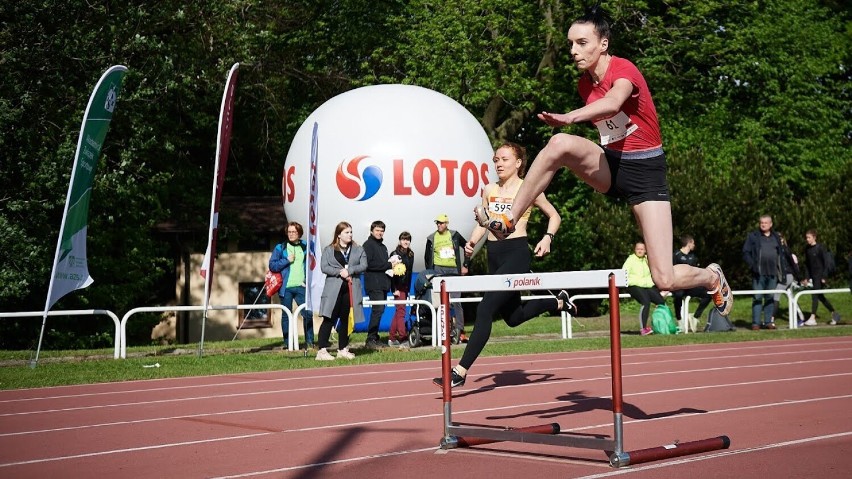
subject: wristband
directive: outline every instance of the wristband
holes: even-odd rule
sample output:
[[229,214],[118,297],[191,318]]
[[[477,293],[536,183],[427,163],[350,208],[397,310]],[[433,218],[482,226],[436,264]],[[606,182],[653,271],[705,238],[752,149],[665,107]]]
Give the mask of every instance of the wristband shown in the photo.
[[552,233],[547,232],[546,234],[545,232],[545,236],[549,236],[552,242],[554,239],[555,235]]

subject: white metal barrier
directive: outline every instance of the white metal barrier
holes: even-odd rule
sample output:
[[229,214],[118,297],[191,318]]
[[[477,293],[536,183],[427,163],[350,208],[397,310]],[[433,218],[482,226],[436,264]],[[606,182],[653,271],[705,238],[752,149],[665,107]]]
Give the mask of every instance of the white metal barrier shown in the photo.
[[[120,325],[117,315],[108,310],[96,309],[90,309],[88,310],[76,310],[54,311],[48,311],[48,316],[69,316],[92,315],[104,315],[108,316],[113,320],[115,327],[115,337],[114,358],[118,360],[119,356],[120,340],[122,337]],[[31,311],[27,312],[0,312],[0,318],[27,317],[44,317],[44,311]]]
[[[795,294],[792,303],[795,308],[798,308],[798,301],[800,297],[804,295],[827,294],[844,293],[848,293],[852,292],[852,289],[848,288],[834,288],[832,289],[823,289],[819,290],[809,289],[804,289],[800,291]],[[793,315],[791,313],[791,327],[798,327],[792,319]]]
[[[573,339],[573,331],[572,327],[571,316],[564,312],[563,317],[563,339]],[[570,297],[572,301],[587,299],[609,299],[609,294],[581,294]],[[630,294],[624,293],[619,293],[619,299],[624,299],[631,298]]]
[[[788,290],[779,290],[773,289],[771,290],[732,290],[732,295],[747,295],[751,296],[757,294],[779,294],[786,295],[788,299],[788,305],[789,329],[797,329],[797,324],[795,311],[795,303],[792,293]],[[688,311],[690,297],[685,297],[682,307],[682,313],[681,317],[685,318]],[[713,307],[711,303],[710,307]]]
[[[203,311],[204,306],[168,306],[135,308],[127,312],[121,320],[111,311],[101,309],[54,311],[49,311],[48,316],[106,315],[113,320],[115,327],[114,358],[126,358],[126,323],[132,315],[142,312],[191,311]],[[788,297],[789,317],[789,329],[798,329],[796,318],[799,298],[804,295],[850,293],[850,288],[834,288],[821,290],[805,289],[793,294],[788,290],[733,290],[732,295],[777,294],[783,294]],[[293,312],[281,305],[273,304],[263,305],[263,309],[280,309],[289,318],[288,350],[298,349],[298,328],[293,318],[301,318],[300,314],[306,305],[301,305]],[[418,304],[428,307],[434,326],[437,315],[435,307],[428,301],[415,299],[374,301],[364,299],[364,306],[370,306],[376,304],[394,305],[401,304],[411,305]],[[573,339],[572,315],[562,312],[562,339]],[[43,317],[44,311],[29,311],[25,312],[0,312],[0,318],[29,317]],[[207,310],[238,310],[259,309],[258,305],[211,306]],[[608,294],[582,294],[571,297],[572,301],[587,299],[608,299]],[[480,302],[482,297],[451,298],[452,303]],[[682,307],[682,318],[687,317],[691,297],[685,296]],[[522,301],[554,297],[550,295],[535,295],[533,296],[522,296]],[[437,347],[438,335],[432,334],[432,346]],[[620,299],[630,298],[629,294],[619,294]]]
[[[433,325],[436,317],[435,310],[429,301],[410,298],[412,299],[400,300],[394,300],[374,301],[367,299],[363,300],[363,306],[382,305],[380,304],[389,305],[405,304],[408,305],[423,305],[427,307],[430,313]],[[291,323],[289,330],[289,338],[296,338],[291,340],[291,342],[295,341],[297,347],[298,329],[294,322],[291,321]],[[300,318],[301,316],[301,312],[306,309],[307,305],[308,304],[304,303],[299,305],[293,313],[293,317]],[[433,334],[433,347],[437,344]]]
[[[196,306],[171,306],[141,307],[132,309],[123,316],[120,322],[120,339],[120,358],[126,358],[126,326],[127,322],[132,315],[143,312],[188,311],[204,311],[204,305],[198,305]],[[293,316],[289,309],[279,304],[272,304],[259,305],[255,304],[249,305],[208,306],[207,311],[226,310],[270,309],[277,309],[282,310],[282,314],[287,314],[292,328]],[[292,348],[288,344],[288,349],[293,350]],[[290,334],[290,338],[294,337]]]
[[[384,305],[393,305],[393,306],[402,304],[409,305],[421,305],[427,307],[431,316],[431,323],[433,326],[433,333],[431,337],[433,347],[437,347],[438,335],[434,334],[436,323],[436,311],[430,301],[417,299],[393,300],[380,300],[376,301],[367,299],[363,299],[363,306]],[[365,321],[369,321],[366,317]]]
[[[429,310],[434,328],[437,313],[436,309],[431,302],[424,300],[418,300],[414,299],[410,300],[393,300],[375,301],[365,299],[363,302],[364,306],[380,305],[381,304],[387,305],[408,304],[417,304],[426,306]],[[450,303],[477,303],[482,301],[482,297],[460,297],[450,299]],[[538,295],[536,296],[522,296],[520,300],[525,301],[539,299],[556,298],[552,295]],[[431,338],[433,348],[438,346],[438,334],[432,334]],[[564,337],[564,327],[563,325],[563,339]],[[564,321],[564,313],[563,314],[563,323]]]
[[[798,314],[801,309],[798,304],[800,297],[804,295],[825,294],[848,293],[852,292],[851,288],[834,288],[821,290],[805,289],[801,290],[794,294],[789,290],[740,290],[732,291],[732,294],[737,295],[772,294],[782,294],[787,296],[788,300],[788,323],[790,329],[798,329],[798,324],[797,320]],[[688,304],[691,297],[685,297],[682,308],[682,318],[688,311]]]

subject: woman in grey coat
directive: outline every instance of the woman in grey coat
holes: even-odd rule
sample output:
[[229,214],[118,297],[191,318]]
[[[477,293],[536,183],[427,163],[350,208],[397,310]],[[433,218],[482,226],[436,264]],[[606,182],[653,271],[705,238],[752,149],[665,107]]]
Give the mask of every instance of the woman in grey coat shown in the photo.
[[352,226],[346,222],[339,222],[335,228],[333,242],[322,250],[320,269],[326,276],[320,304],[320,314],[323,318],[318,335],[318,345],[321,349],[317,353],[316,360],[332,360],[336,359],[326,350],[331,344],[329,340],[332,329],[336,322],[339,341],[337,358],[354,359],[355,355],[349,351],[348,319],[350,307],[350,284],[353,297],[354,314],[355,322],[363,322],[362,292],[360,275],[367,269],[367,259],[363,248],[352,241]]

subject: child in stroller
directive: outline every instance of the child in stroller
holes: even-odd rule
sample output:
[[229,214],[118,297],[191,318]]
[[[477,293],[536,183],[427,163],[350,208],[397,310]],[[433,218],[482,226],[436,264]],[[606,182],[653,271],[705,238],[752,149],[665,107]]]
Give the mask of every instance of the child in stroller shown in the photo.
[[[425,305],[415,304],[411,308],[407,322],[409,345],[412,347],[422,346],[424,342],[431,341],[433,333],[432,314]],[[418,274],[414,284],[414,289],[415,299],[428,301],[432,303],[435,309],[439,301],[436,293],[433,298],[432,278],[441,277],[433,270],[428,269],[422,271]],[[451,328],[450,335],[452,344],[459,344],[460,333],[456,328]],[[451,317],[454,316],[454,309],[462,307],[460,304],[454,304],[451,309]]]

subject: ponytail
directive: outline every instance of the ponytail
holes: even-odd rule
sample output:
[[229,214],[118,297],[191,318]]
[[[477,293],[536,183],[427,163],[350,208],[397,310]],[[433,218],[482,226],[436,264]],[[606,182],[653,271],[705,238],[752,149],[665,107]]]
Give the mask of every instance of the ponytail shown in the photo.
[[586,9],[584,14],[573,22],[573,24],[584,24],[591,23],[595,28],[596,32],[600,38],[610,40],[611,38],[611,31],[609,19],[609,16],[601,6],[601,2],[597,1],[592,7]]

